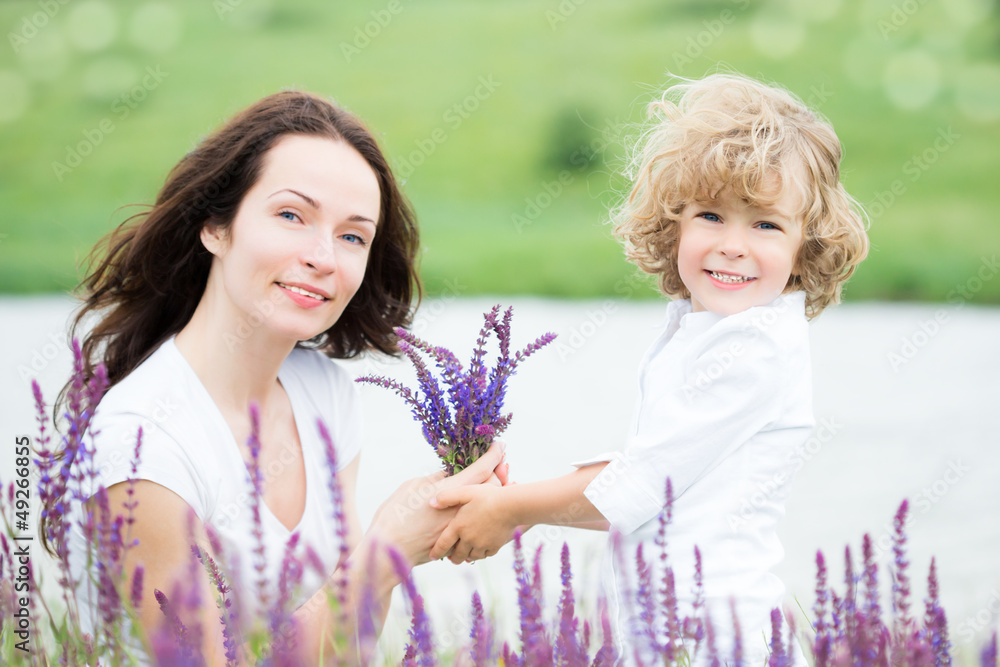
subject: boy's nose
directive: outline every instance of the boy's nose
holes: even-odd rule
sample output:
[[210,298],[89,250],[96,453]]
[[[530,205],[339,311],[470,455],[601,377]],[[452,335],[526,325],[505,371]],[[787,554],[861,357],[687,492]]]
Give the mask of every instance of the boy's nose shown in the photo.
[[744,256],[747,251],[746,235],[744,231],[740,229],[731,229],[726,231],[720,240],[719,249],[722,254],[730,258],[738,258]]

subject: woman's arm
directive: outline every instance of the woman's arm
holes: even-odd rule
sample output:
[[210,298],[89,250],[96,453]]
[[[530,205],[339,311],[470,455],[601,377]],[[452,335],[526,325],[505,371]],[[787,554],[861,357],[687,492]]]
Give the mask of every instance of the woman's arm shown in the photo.
[[[381,629],[388,611],[392,589],[401,581],[388,556],[387,547],[391,546],[399,551],[412,566],[429,562],[431,550],[441,533],[456,514],[457,510],[438,510],[428,506],[428,500],[440,492],[467,485],[477,485],[491,480],[497,485],[506,480],[506,465],[503,461],[503,445],[497,442],[475,463],[453,477],[445,477],[443,472],[405,482],[379,507],[368,530],[353,550],[347,564],[347,627],[342,629],[341,636],[357,639],[355,630],[364,613],[369,615],[377,630]],[[295,613],[300,633],[297,643],[304,660],[315,662],[320,654],[330,657],[336,649],[333,631],[339,621],[327,603],[327,596],[336,595],[340,570],[332,575],[320,590]],[[347,649],[356,653],[347,662],[355,663],[365,647],[349,645]],[[345,481],[345,501],[356,477],[356,468]],[[365,587],[370,587],[372,608],[364,608]]]
[[[494,445],[478,462],[449,479],[441,473],[404,482],[379,508],[367,533],[361,535],[355,501],[357,459],[338,475],[342,487],[350,553],[347,565],[347,627],[337,628],[339,622],[327,602],[328,596],[336,596],[340,571],[334,573],[320,590],[294,613],[298,633],[295,643],[301,660],[316,665],[320,655],[331,656],[338,648],[333,640],[338,634],[351,640],[358,638],[355,630],[361,614],[369,614],[377,632],[382,628],[394,587],[401,581],[386,552],[391,544],[414,566],[428,561],[432,546],[458,510],[435,510],[426,501],[441,491],[489,480],[502,461],[502,448]],[[134,484],[134,496],[128,497],[128,483],[117,483],[108,490],[109,505],[115,511],[122,511],[126,502],[137,502],[131,536],[139,542],[128,551],[125,562],[127,581],[131,581],[137,564],[145,569],[139,620],[147,637],[153,635],[163,617],[152,591],[158,588],[170,598],[175,582],[197,586],[201,609],[185,611],[180,604],[175,607],[187,628],[199,623],[203,631],[201,649],[207,665],[224,665],[226,660],[214,589],[200,564],[195,564],[194,577],[188,535],[193,530],[195,541],[205,552],[210,553],[204,528],[186,502],[164,486],[141,479]],[[370,585],[374,607],[366,608],[363,596]],[[359,655],[362,648],[351,644],[347,650]],[[242,653],[238,663],[245,663]]]
[[[144,570],[141,605],[138,611],[140,623],[147,637],[151,637],[164,617],[154,596],[154,589],[160,590],[170,598],[183,623],[189,628],[199,623],[202,630],[202,652],[208,666],[226,664],[219,613],[214,602],[215,593],[202,566],[194,562],[195,576],[191,577],[192,561],[189,538],[189,514],[192,521],[195,540],[204,551],[207,539],[202,525],[186,502],[171,490],[154,482],[138,479],[134,484],[134,496],[129,499],[127,482],[114,484],[107,491],[111,512],[124,512],[125,502],[138,502],[133,511],[131,537],[139,542],[127,551],[124,566],[128,581],[132,582],[136,565],[142,564]],[[181,601],[171,598],[175,582],[188,586],[197,586],[201,607],[194,612],[184,609]]]

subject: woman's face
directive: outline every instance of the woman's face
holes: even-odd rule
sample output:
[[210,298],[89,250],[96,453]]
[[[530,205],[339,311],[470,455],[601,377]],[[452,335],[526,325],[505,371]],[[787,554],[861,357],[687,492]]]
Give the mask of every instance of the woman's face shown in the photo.
[[264,157],[260,178],[244,197],[227,233],[208,223],[201,232],[204,245],[215,256],[206,289],[220,306],[232,312],[236,337],[247,338],[255,328],[266,327],[283,338],[306,341],[333,326],[361,284],[380,212],[380,192],[376,175],[363,157],[346,142],[305,135],[288,135],[279,140]]

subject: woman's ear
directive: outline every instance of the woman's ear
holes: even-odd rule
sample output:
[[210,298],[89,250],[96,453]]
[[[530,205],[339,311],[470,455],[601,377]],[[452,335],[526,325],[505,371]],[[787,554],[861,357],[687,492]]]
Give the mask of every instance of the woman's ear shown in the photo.
[[218,223],[213,220],[207,220],[203,226],[200,233],[200,238],[203,245],[211,254],[221,257],[225,252],[228,246],[228,230]]

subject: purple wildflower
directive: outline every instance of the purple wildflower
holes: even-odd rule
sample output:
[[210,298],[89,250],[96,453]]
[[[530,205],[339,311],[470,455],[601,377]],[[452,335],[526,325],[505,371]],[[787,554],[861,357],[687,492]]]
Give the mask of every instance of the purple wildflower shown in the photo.
[[349,546],[347,531],[347,523],[344,513],[342,491],[337,473],[338,467],[336,450],[330,434],[324,422],[320,419],[317,423],[321,438],[323,442],[327,460],[328,470],[327,480],[333,511],[333,520],[338,540],[338,561],[336,567],[336,595],[339,607],[342,627],[347,623],[348,569]]
[[[163,646],[164,652],[175,657],[174,661],[169,659],[169,664],[199,665],[203,664],[200,654],[200,648],[193,639],[192,634],[184,624],[173,605],[164,593],[154,588],[154,596],[158,603],[163,616],[166,627],[173,639],[173,647]],[[161,650],[155,650],[157,657],[161,656]]]
[[877,565],[875,561],[873,544],[869,534],[864,534],[862,543],[863,565],[863,579],[865,588],[863,612],[860,616],[858,624],[859,640],[857,646],[857,654],[875,664],[883,664],[888,645],[888,639],[885,627],[881,620],[881,609],[879,603],[877,576]]
[[473,621],[470,636],[472,641],[471,656],[474,667],[487,667],[493,658],[493,634],[491,626],[485,618],[482,603],[478,591],[473,593],[472,604]]
[[784,645],[781,634],[782,622],[782,616],[781,611],[777,608],[771,609],[771,632],[770,655],[768,663],[768,667],[786,667],[787,663],[787,658]]
[[542,612],[541,600],[536,595],[536,591],[530,578],[524,560],[520,532],[516,532],[514,538],[514,563],[518,594],[518,603],[520,611],[520,633],[523,664],[532,667],[546,663],[551,664],[551,655],[545,656],[547,642],[541,616]]
[[430,620],[426,613],[422,596],[418,593],[414,584],[410,570],[410,565],[398,550],[390,546],[387,550],[397,575],[401,581],[412,610],[412,624],[410,632],[410,645],[412,649],[413,665],[421,667],[431,667],[437,664],[432,643]]
[[[494,437],[504,432],[513,417],[510,413],[502,414],[507,384],[519,364],[553,340],[556,335],[550,333],[539,337],[512,357],[510,353],[510,325],[513,310],[509,307],[500,320],[498,305],[484,315],[484,324],[477,339],[468,371],[464,370],[453,353],[443,348],[433,346],[400,327],[395,330],[400,339],[400,348],[414,366],[417,377],[417,391],[388,378],[377,376],[362,376],[356,381],[371,383],[392,390],[408,404],[415,420],[420,423],[424,437],[444,463],[446,471],[450,474],[460,471],[472,463],[487,450]],[[495,366],[487,372],[484,362],[488,340],[492,332],[499,339],[500,355]],[[433,359],[441,375],[440,380],[434,375],[420,353]]]
[[998,667],[998,636],[995,631],[992,635],[990,642],[984,647],[981,653],[981,667]]
[[95,495],[97,501],[99,521],[97,531],[98,539],[95,565],[98,573],[98,607],[100,612],[103,634],[109,639],[118,635],[114,630],[117,619],[122,617],[121,601],[116,583],[120,575],[122,549],[121,538],[121,530],[123,519],[120,515],[112,520],[107,491],[102,486]]
[[674,660],[682,645],[682,629],[675,587],[673,570],[668,561],[667,536],[667,529],[672,521],[672,514],[674,497],[671,478],[667,477],[665,484],[664,505],[658,519],[658,531],[654,542],[659,549],[660,566],[662,573],[662,579],[658,590],[659,596],[658,600],[664,611],[665,634],[664,657],[668,662]]
[[815,624],[815,636],[813,646],[813,652],[816,662],[816,667],[829,667],[830,659],[831,639],[827,605],[828,598],[827,573],[824,556],[821,551],[817,551],[816,558],[817,571],[816,602],[814,606]]
[[138,611],[141,605],[143,588],[144,572],[144,568],[142,564],[138,564],[133,571],[133,576],[130,600],[132,609]]
[[710,667],[721,667],[717,646],[715,630],[710,615],[706,613],[704,619],[704,625],[706,636],[706,641],[708,653],[708,658]]
[[612,631],[608,614],[606,602],[602,600],[600,607],[600,616],[603,642],[592,663],[592,667],[611,667],[617,663],[618,659],[618,653],[614,645]]
[[636,550],[636,567],[637,581],[636,600],[639,610],[639,619],[642,625],[635,629],[636,653],[640,655],[654,655],[660,652],[657,644],[655,623],[656,619],[656,610],[652,587],[652,576],[650,567],[645,561],[643,554],[643,543],[640,542]]
[[936,667],[951,664],[950,649],[945,613],[940,605],[936,567],[936,561],[932,557],[928,578],[928,597],[925,604],[925,632],[930,644],[930,651],[933,656]]
[[253,550],[255,558],[254,567],[257,573],[257,591],[261,609],[267,609],[269,600],[266,569],[266,547],[264,543],[261,510],[263,490],[263,477],[260,467],[260,453],[261,445],[259,437],[260,431],[259,407],[255,402],[251,402],[249,409],[251,428],[248,444],[251,458],[248,469],[251,483],[251,506],[253,525],[252,530],[255,546]]
[[124,505],[127,511],[125,520],[126,536],[124,547],[126,551],[134,545],[131,540],[132,528],[134,521],[134,511],[138,504],[134,497],[134,490],[135,482],[138,477],[138,470],[143,439],[143,429],[141,425],[137,431],[136,444],[130,466],[130,476],[127,482],[127,499]]
[[743,663],[742,644],[742,637],[741,626],[739,621],[735,598],[730,598],[730,604],[733,626],[733,653],[731,667],[742,667]]
[[216,603],[220,611],[220,622],[222,626],[223,640],[227,662],[227,667],[237,664],[237,650],[241,643],[241,635],[238,625],[238,618],[233,607],[232,590],[214,559],[207,553],[201,551],[197,546],[191,545],[192,552],[204,567],[217,591],[219,596]]
[[303,567],[301,561],[294,555],[301,535],[295,531],[286,542],[280,569],[277,596],[269,612],[269,625],[272,641],[271,654],[278,660],[283,660],[294,652],[294,642],[296,630],[294,618],[289,608],[293,592],[301,582]]
[[894,532],[893,539],[894,567],[891,571],[893,580],[892,593],[892,598],[894,617],[894,629],[893,636],[894,644],[898,647],[907,646],[909,639],[909,635],[913,632],[912,621],[909,615],[909,608],[910,584],[907,569],[909,564],[905,556],[906,537],[905,532],[906,515],[908,508],[908,503],[905,499],[901,504],[894,518]]
[[700,549],[696,546],[694,547],[695,565],[692,611],[691,616],[684,619],[683,628],[684,637],[694,639],[695,643],[692,652],[696,653],[700,643],[704,637],[704,629],[702,619],[703,611],[705,605],[702,560]]
[[562,589],[559,608],[559,631],[556,642],[554,654],[554,664],[569,667],[585,664],[586,658],[584,645],[580,641],[578,630],[578,621],[575,615],[575,604],[572,586],[572,577],[570,565],[570,556],[568,544],[564,542],[561,553],[561,577]]

